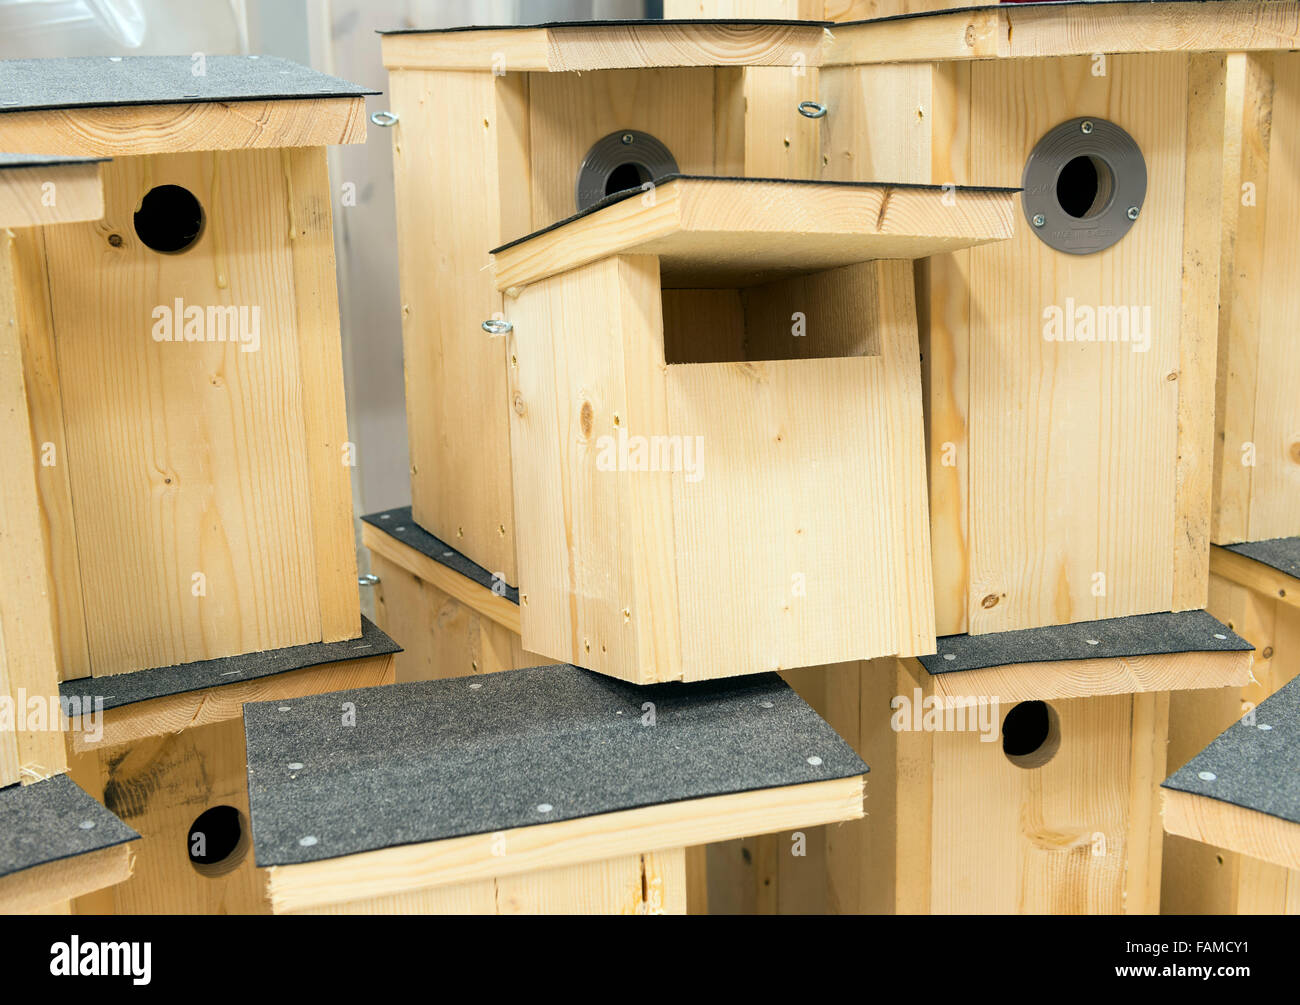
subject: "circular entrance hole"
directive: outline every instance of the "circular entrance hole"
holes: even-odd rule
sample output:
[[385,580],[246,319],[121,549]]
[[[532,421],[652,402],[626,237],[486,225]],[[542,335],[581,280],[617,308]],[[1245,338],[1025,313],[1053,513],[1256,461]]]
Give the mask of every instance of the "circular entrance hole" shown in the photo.
[[1033,700],[1017,704],[1008,713],[1003,723],[1002,745],[1004,753],[1011,762],[1021,768],[1030,769],[1041,767],[1051,760],[1059,748],[1060,742],[1059,719],[1054,709],[1043,701]]
[[615,167],[607,177],[605,185],[605,195],[607,196],[629,189],[635,189],[652,180],[650,173],[644,165],[632,162],[625,162]]
[[196,197],[184,187],[173,185],[161,185],[150,190],[144,197],[134,216],[134,227],[137,235],[146,246],[160,253],[173,254],[185,251],[198,240],[204,225],[203,209]]
[[206,810],[195,819],[187,833],[187,850],[191,864],[200,874],[210,877],[220,876],[233,870],[243,861],[249,846],[246,823],[243,815],[237,808],[227,805],[219,805]]
[[1109,203],[1115,188],[1114,174],[1108,164],[1097,156],[1081,155],[1071,159],[1062,168],[1056,180],[1056,198],[1062,209],[1073,218],[1088,219],[1103,213]]

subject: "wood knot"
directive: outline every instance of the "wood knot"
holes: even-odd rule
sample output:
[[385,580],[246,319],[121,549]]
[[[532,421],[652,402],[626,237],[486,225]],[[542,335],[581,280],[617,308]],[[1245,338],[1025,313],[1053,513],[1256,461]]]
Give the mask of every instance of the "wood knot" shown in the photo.
[[513,405],[514,411],[520,416],[524,416],[526,409],[521,393],[515,392],[513,399]]
[[985,609],[991,609],[999,603],[1000,598],[998,594],[989,594],[984,597],[981,602],[981,606]]
[[589,401],[584,401],[580,410],[580,427],[584,438],[590,438],[592,431],[594,420],[594,409],[592,405]]

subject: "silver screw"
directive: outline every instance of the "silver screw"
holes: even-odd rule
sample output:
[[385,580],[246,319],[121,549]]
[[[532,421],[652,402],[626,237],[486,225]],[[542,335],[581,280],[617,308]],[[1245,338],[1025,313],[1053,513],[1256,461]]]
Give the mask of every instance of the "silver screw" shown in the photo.
[[298,842],[301,847],[310,847],[316,845],[319,839],[315,836],[309,835],[300,838]]
[[1214,781],[1217,777],[1215,773],[1208,771],[1202,771],[1198,773],[1198,777],[1202,780],[1207,781]]
[[1036,214],[1032,219],[1033,226],[1040,228],[1044,226],[1046,221],[1044,214]]
[[380,578],[376,575],[372,573],[359,576],[358,581],[359,585],[366,586],[374,586],[380,582]]
[[1086,120],[1081,123],[1081,131],[1085,134],[1091,134],[1093,131],[1093,122]]
[[87,830],[93,829],[96,826],[93,820],[83,820],[79,825],[80,829]]
[[537,811],[544,814],[549,813],[553,810],[553,806],[548,803],[542,803],[537,805]]
[[634,141],[634,136],[630,133],[624,133],[621,138],[621,142],[625,145],[631,145]]
[[820,766],[823,762],[819,756],[813,755],[806,759],[809,764],[813,766]]
[[1135,206],[1130,206],[1127,211],[1127,217],[1131,220],[1136,220],[1139,215],[1139,208]]
[[287,768],[292,771],[296,771],[304,769],[304,764],[300,762],[290,762],[287,764]]

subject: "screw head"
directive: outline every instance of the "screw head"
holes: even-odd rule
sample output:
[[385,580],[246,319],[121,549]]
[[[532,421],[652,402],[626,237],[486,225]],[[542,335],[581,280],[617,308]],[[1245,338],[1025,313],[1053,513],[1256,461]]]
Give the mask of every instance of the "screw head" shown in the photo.
[[625,145],[631,145],[634,141],[634,136],[630,133],[624,133],[621,138],[621,142]]
[[1081,132],[1085,134],[1091,134],[1094,127],[1091,121],[1086,120],[1081,123]]
[[1046,221],[1044,214],[1036,214],[1032,220],[1033,225],[1040,228],[1044,226]]
[[1127,217],[1131,220],[1136,220],[1139,215],[1139,208],[1135,206],[1130,206],[1127,210]]

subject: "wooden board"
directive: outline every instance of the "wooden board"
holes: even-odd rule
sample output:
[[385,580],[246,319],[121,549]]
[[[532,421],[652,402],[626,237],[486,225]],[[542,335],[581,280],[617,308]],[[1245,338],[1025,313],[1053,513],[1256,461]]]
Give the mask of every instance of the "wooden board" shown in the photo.
[[786,274],[813,272],[873,259],[916,258],[1011,237],[1015,196],[1010,190],[974,190],[962,193],[955,206],[945,205],[942,190],[929,188],[800,184],[712,178],[678,178],[496,252],[496,287],[509,293],[545,278],[615,254],[655,254],[661,258],[665,286],[706,288],[753,285]]
[[[105,167],[107,215],[100,224],[71,224],[46,233],[46,262],[61,411],[35,416],[41,424],[61,417],[62,429],[36,428],[37,443],[64,435],[81,582],[56,581],[57,591],[80,589],[89,643],[89,666],[64,667],[64,676],[101,675],[360,634],[351,525],[343,516],[350,493],[342,448],[342,389],[332,388],[340,369],[327,222],[318,203],[329,200],[319,160],[271,151],[242,152],[123,159]],[[186,253],[163,256],[144,247],[134,234],[131,218],[143,192],[169,182],[196,193],[207,217],[198,243]],[[151,338],[157,305],[171,307],[182,290],[185,305],[226,305],[259,309],[260,346],[250,353],[234,342],[176,343]]]
[[[28,698],[49,704],[58,695],[54,613],[45,551],[37,476],[37,446],[34,442],[23,371],[23,354],[19,331],[13,320],[17,314],[14,265],[9,238],[0,233],[0,455],[6,458],[9,469],[0,486],[0,566],[6,571],[0,589],[0,698],[12,704],[11,711],[22,715]],[[49,729],[0,730],[0,786],[36,782],[66,770],[66,761],[57,722]]]
[[836,26],[823,56],[824,65],[957,60],[1012,60],[1081,55],[1135,53],[1274,50],[1300,48],[1300,6],[1290,0],[1229,0],[1221,3],[1167,3],[1063,4],[1047,6],[994,5],[953,11],[940,11],[914,18]]
[[[482,835],[393,848],[335,859],[266,870],[270,898],[276,912],[297,911],[329,904],[396,895],[411,890],[462,884],[609,858],[679,848],[683,841],[694,844],[727,839],[746,834],[853,819],[862,815],[862,777],[679,802]],[[506,855],[493,854],[494,840],[509,849]]]
[[433,887],[377,898],[330,905],[290,913],[316,914],[471,914],[494,915],[633,915],[686,913],[687,883],[683,849],[679,848],[484,880],[452,886]]
[[1171,790],[1163,790],[1163,812],[1165,829],[1170,833],[1193,839],[1212,846],[1221,847],[1288,870],[1300,870],[1300,824],[1208,797]]
[[99,163],[79,163],[20,168],[0,169],[0,227],[17,228],[99,219],[103,211],[103,198]]
[[[82,730],[69,729],[67,743],[72,752],[81,753],[167,735],[209,724],[241,718],[244,703],[287,699],[307,695],[394,683],[394,655],[388,655],[323,664],[251,680],[202,689],[105,710],[102,714],[103,737],[91,741]],[[87,690],[93,691],[96,686],[87,681]]]
[[384,66],[389,69],[461,70],[495,73],[590,71],[608,69],[651,67],[774,65],[819,65],[823,32],[821,25],[741,24],[683,24],[635,22],[624,24],[598,24],[587,26],[529,27],[464,31],[387,34],[382,39]]
[[307,100],[237,101],[223,103],[120,106],[7,112],[0,115],[0,149],[7,152],[88,156],[133,156],[182,152],[324,146],[365,142],[366,134],[365,99],[360,97]]
[[462,599],[465,593],[483,593],[502,600],[478,584],[463,580],[462,590],[450,593],[402,565],[389,561],[379,550],[372,548],[372,569],[381,578],[375,589],[376,621],[385,632],[402,640],[403,652],[396,655],[395,678],[399,682],[481,674],[541,665],[552,661],[523,648],[517,629],[518,609],[513,603],[516,630],[481,612],[477,606]]
[[1215,546],[1211,549],[1210,569],[1213,574],[1250,589],[1264,596],[1293,608],[1300,607],[1300,580],[1248,557]]
[[[1059,122],[1081,114],[1101,115],[1127,129],[1145,153],[1149,185],[1139,224],[1116,245],[1095,255],[1071,256],[1055,252],[1023,227],[1011,241],[971,252],[968,410],[968,631],[973,634],[1182,608],[1195,589],[1173,578],[1186,539],[1175,531],[1179,504],[1200,507],[1202,501],[1179,492],[1180,414],[1207,425],[1212,413],[1212,384],[1201,378],[1187,388],[1179,371],[1212,361],[1213,349],[1184,360],[1182,259],[1186,177],[1188,59],[1171,56],[1110,57],[1106,76],[1093,76],[1090,59],[981,63],[971,69],[970,169],[974,177],[1001,181],[1017,176],[1038,138]],[[1149,307],[1150,345],[1139,353],[1134,343],[1049,341],[1043,337],[1045,310],[1076,305]],[[1209,541],[1193,542],[1203,556]]]
[[405,71],[392,75],[392,108],[401,116],[393,132],[402,315],[413,511],[416,522],[510,583],[516,583],[515,524],[511,494],[505,341],[487,337],[479,325],[502,312],[502,299],[493,286],[488,248],[530,228],[527,78],[449,72]]
[[1228,109],[1233,143],[1227,148],[1222,198],[1224,225],[1230,239],[1224,242],[1219,337],[1219,384],[1214,542],[1223,544],[1300,535],[1300,405],[1294,390],[1300,377],[1300,351],[1292,335],[1300,321],[1300,300],[1288,278],[1300,267],[1294,247],[1294,225],[1300,218],[1300,204],[1290,182],[1300,162],[1300,136],[1291,125],[1300,113],[1300,56],[1293,53],[1241,57]]
[[122,844],[86,854],[55,861],[0,878],[0,912],[10,914],[68,913],[67,901],[113,886],[128,879],[132,870],[133,844]]
[[1011,702],[1244,686],[1252,680],[1252,654],[1248,652],[1199,652],[1122,658],[1015,664],[931,676],[915,661],[904,661],[918,682],[925,682],[945,704],[993,701]]

